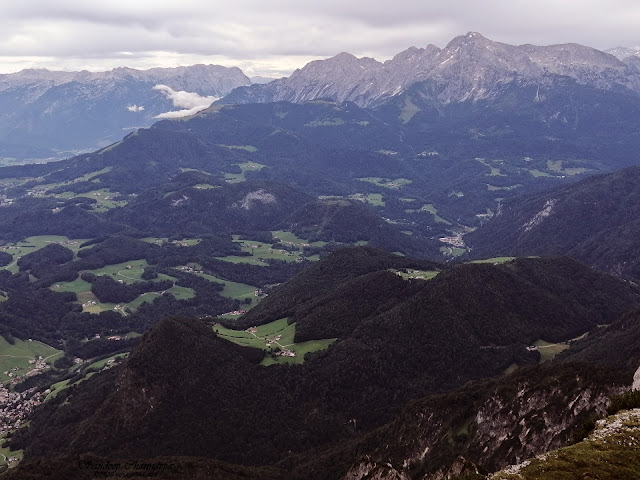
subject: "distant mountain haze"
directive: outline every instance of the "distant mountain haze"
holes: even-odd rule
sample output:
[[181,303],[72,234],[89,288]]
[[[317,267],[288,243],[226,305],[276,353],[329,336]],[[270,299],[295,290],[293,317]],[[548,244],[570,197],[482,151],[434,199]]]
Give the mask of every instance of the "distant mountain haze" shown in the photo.
[[60,72],[44,70],[24,70],[17,73],[0,75],[0,157],[39,158],[58,156],[70,156],[74,152],[102,147],[117,141],[135,129],[149,126],[160,118],[173,118],[194,113],[206,107],[238,86],[252,83],[237,67],[230,68],[214,65],[196,65],[191,67],[157,68],[146,70],[119,68],[106,72]]
[[[29,158],[66,157],[79,151],[102,147],[119,140],[133,129],[150,126],[157,118],[173,118],[193,114],[219,97],[222,103],[263,103],[279,101],[298,102],[320,99],[354,102],[362,107],[380,107],[414,90],[434,108],[465,102],[502,98],[508,86],[538,88],[532,98],[539,99],[540,91],[568,80],[587,87],[636,95],[640,92],[640,71],[638,50],[621,47],[604,52],[576,44],[541,46],[525,45],[517,46],[491,41],[475,31],[452,39],[443,49],[433,45],[422,48],[411,47],[383,63],[367,57],[359,58],[344,52],[325,60],[313,61],[286,78],[274,79],[260,77],[248,78],[239,69],[212,65],[142,70],[117,68],[108,72],[53,72],[46,70],[24,70],[17,73],[0,75],[0,158]],[[196,95],[197,107],[181,102],[187,94]],[[164,85],[171,90],[154,90],[155,85]]]

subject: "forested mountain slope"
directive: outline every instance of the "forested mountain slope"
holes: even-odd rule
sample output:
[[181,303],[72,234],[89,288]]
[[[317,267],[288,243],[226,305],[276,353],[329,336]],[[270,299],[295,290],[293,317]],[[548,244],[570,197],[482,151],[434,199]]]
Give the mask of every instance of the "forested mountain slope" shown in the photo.
[[472,248],[472,255],[477,258],[499,255],[549,255],[559,254],[571,256],[602,270],[637,279],[640,271],[637,264],[640,233],[640,168],[632,167],[614,173],[589,178],[568,187],[506,201],[502,204],[498,215],[483,227],[465,237]]

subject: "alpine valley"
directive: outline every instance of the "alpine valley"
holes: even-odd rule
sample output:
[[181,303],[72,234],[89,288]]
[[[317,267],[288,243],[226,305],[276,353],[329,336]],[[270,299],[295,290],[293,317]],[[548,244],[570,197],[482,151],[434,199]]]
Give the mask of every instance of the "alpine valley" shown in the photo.
[[[620,48],[605,52],[579,45],[511,46],[469,32],[443,47],[409,48],[384,63],[344,53],[308,64],[287,78],[253,84],[239,69],[210,66],[147,70],[117,69],[108,73],[27,71],[0,77],[0,140],[6,166],[0,169],[0,398],[1,479],[91,479],[104,476],[174,479],[263,479],[426,480],[640,478],[640,157],[640,74],[636,50]],[[33,163],[56,152],[90,150],[63,160]]]

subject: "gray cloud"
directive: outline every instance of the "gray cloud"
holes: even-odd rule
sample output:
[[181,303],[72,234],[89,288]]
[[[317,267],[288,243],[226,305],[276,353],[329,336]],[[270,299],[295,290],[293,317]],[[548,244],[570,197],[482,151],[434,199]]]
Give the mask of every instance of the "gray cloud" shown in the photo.
[[494,40],[517,44],[545,44],[574,42],[601,48],[639,45],[640,5],[636,0],[539,0],[535,2],[519,0],[449,0],[445,2],[427,2],[423,0],[396,0],[392,3],[355,0],[296,1],[292,0],[221,0],[214,2],[187,0],[176,2],[143,0],[136,2],[117,0],[102,3],[71,0],[33,0],[28,2],[6,2],[0,22],[0,60],[5,68],[17,69],[26,66],[60,66],[69,69],[84,59],[90,59],[89,68],[104,69],[127,64],[132,67],[169,66],[199,62],[237,65],[253,74],[284,74],[312,59],[330,56],[342,51],[384,59],[412,45],[425,46],[430,43],[443,46],[454,37],[471,30],[477,31]]

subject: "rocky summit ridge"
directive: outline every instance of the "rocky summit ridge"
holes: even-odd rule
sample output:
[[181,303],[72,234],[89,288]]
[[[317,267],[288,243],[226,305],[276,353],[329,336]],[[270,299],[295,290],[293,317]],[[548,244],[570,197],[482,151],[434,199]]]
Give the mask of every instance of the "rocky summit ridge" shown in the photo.
[[452,39],[443,49],[433,45],[422,48],[411,47],[383,63],[367,57],[360,58],[345,53],[323,60],[314,61],[295,71],[290,77],[277,80],[265,85],[253,85],[236,89],[224,99],[223,103],[245,103],[282,101],[299,102],[324,98],[336,101],[352,101],[361,106],[376,106],[391,97],[399,94],[417,82],[429,82],[434,86],[438,102],[445,103],[487,98],[501,85],[516,81],[549,82],[552,76],[568,77],[578,83],[604,89],[628,90],[640,94],[640,76],[635,69],[609,53],[573,43],[547,46],[522,45],[516,46],[490,40],[475,31]]

